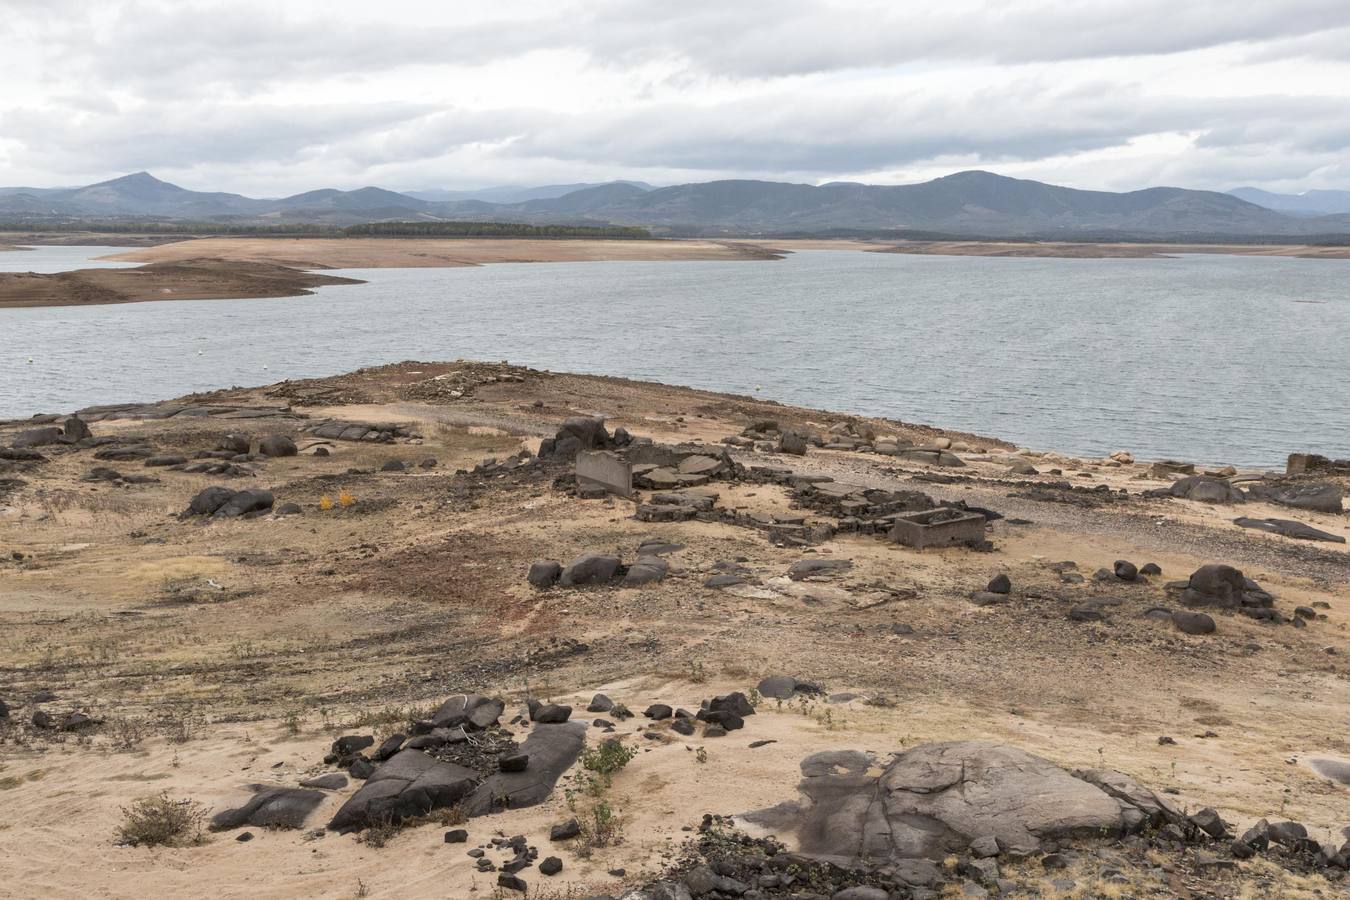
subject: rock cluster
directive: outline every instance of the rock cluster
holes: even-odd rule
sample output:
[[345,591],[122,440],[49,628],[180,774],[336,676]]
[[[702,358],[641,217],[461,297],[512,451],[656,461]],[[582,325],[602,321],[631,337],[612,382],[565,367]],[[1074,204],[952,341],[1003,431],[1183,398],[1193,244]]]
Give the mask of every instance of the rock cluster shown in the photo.
[[916,445],[896,437],[879,436],[871,425],[851,420],[837,422],[822,433],[803,428],[781,426],[777,421],[766,420],[750,424],[738,435],[724,438],[723,443],[743,449],[798,455],[806,454],[809,445],[832,450],[878,453],[925,464],[946,467],[963,467],[966,463],[952,451],[953,445],[949,438],[937,438],[928,444]]
[[605,427],[604,419],[597,417],[576,416],[565,419],[553,437],[543,439],[538,455],[543,459],[560,459],[569,460],[575,457],[578,451],[586,450],[619,449],[630,445],[634,441],[624,428],[617,428],[612,435]]
[[368,756],[363,753],[375,744],[371,736],[353,735],[338,738],[326,760],[366,782],[337,812],[327,827],[339,831],[359,830],[374,823],[394,823],[424,815],[437,808],[460,805],[468,816],[483,815],[498,809],[531,806],[545,800],[562,774],[575,762],[585,743],[585,724],[570,722],[570,707],[530,703],[532,728],[521,746],[498,724],[506,706],[500,699],[479,695],[458,695],[445,701],[428,720],[410,723],[411,736],[393,734]]
[[51,445],[75,445],[88,446],[92,437],[92,433],[85,420],[78,415],[67,418],[62,426],[49,425],[45,427],[19,432],[11,441],[12,448],[18,450]]
[[1214,504],[1238,504],[1250,501],[1262,501],[1304,510],[1331,513],[1343,512],[1343,491],[1340,485],[1330,482],[1311,481],[1301,478],[1285,478],[1272,476],[1250,483],[1245,491],[1228,478],[1207,474],[1182,476],[1167,487],[1143,492],[1144,496],[1154,498],[1176,497]]
[[658,539],[652,539],[638,546],[635,561],[626,565],[618,555],[595,552],[582,554],[565,566],[554,560],[540,560],[532,563],[527,574],[529,583],[540,590],[557,586],[569,588],[574,587],[608,585],[635,587],[663,580],[670,571],[669,562],[662,556],[676,547]]
[[332,440],[383,443],[391,443],[400,439],[407,440],[421,438],[420,434],[407,425],[397,424],[375,424],[330,419],[309,426],[306,430],[316,437]]
[[264,514],[273,508],[274,497],[271,491],[259,489],[249,489],[237,491],[223,486],[212,486],[201,491],[193,497],[187,509],[182,515],[183,519],[193,516],[208,516],[214,519],[242,517],[254,517]]

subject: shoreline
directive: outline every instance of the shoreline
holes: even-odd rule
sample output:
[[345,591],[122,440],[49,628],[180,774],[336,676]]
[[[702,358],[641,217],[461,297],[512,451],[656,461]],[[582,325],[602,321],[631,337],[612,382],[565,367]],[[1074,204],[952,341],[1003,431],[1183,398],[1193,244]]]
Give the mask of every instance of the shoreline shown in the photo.
[[[16,272],[0,273],[0,309],[96,305],[165,300],[240,299],[306,296],[315,285],[357,283],[361,281],[315,274],[324,269],[451,268],[510,263],[545,263],[599,261],[774,261],[794,252],[819,250],[999,258],[1166,258],[1183,253],[1322,259],[1350,259],[1350,247],[1298,245],[1090,244],[973,241],[892,242],[822,239],[755,240],[739,238],[638,240],[447,238],[282,238],[214,237],[167,240],[154,236],[131,236],[137,241],[130,250],[106,243],[114,251],[98,259],[143,263],[138,268],[77,270],[44,275]],[[16,241],[0,249],[19,251],[29,249]],[[115,240],[103,235],[94,246]],[[71,235],[63,244],[86,238]]]

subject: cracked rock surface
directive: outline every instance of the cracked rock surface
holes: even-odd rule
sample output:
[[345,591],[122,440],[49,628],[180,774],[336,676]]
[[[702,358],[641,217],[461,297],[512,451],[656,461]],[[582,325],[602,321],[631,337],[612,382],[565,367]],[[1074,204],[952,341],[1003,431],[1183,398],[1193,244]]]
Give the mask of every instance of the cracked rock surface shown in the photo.
[[801,763],[803,799],[745,815],[744,820],[782,835],[794,833],[804,854],[842,864],[864,860],[935,858],[967,851],[973,842],[993,839],[1001,852],[1017,855],[1034,853],[1044,840],[1132,833],[1150,822],[1175,821],[1180,815],[1154,792],[1121,773],[1104,770],[1071,773],[1045,759],[1008,746],[985,742],[928,743],[898,754],[883,767],[861,752],[837,751],[812,755]]

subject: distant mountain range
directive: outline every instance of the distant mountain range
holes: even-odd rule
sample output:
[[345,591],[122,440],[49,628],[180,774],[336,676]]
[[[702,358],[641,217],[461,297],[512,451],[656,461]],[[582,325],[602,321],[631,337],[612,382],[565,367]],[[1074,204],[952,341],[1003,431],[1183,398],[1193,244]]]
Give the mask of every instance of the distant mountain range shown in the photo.
[[1249,202],[1270,209],[1293,214],[1319,216],[1323,215],[1350,214],[1350,191],[1338,190],[1313,190],[1298,194],[1278,194],[1251,187],[1243,187],[1227,192]]
[[1170,238],[1228,236],[1350,235],[1350,206],[1334,215],[1277,209],[1232,194],[1164,187],[1121,193],[1079,190],[970,170],[919,184],[893,186],[835,183],[820,186],[749,180],[726,180],[658,188],[635,182],[492,189],[476,192],[421,191],[411,194],[370,187],[347,191],[326,188],[279,199],[254,199],[234,194],[185,190],[143,172],[84,187],[46,189],[0,188],[0,222],[40,225],[46,223],[188,222],[239,225],[345,225],[383,221],[494,221],[536,224],[606,224],[643,226],[663,234],[742,235],[919,232],[956,236],[1119,237]]
[[436,202],[467,200],[478,200],[496,203],[518,203],[536,199],[552,199],[580,190],[601,186],[608,183],[631,185],[650,191],[653,185],[635,181],[617,181],[602,183],[582,183],[547,185],[531,187],[503,186],[474,190],[441,190],[437,189],[404,191],[406,195],[417,199]]

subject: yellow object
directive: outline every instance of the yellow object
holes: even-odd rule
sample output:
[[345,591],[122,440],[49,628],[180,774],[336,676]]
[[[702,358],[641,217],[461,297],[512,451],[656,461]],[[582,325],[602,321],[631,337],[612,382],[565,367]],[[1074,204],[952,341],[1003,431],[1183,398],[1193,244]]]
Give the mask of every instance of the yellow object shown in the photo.
[[339,494],[338,501],[343,507],[348,507],[352,505],[356,502],[356,498],[345,489]]
[[333,509],[333,501],[326,495],[322,495],[319,501],[319,509],[326,511]]

